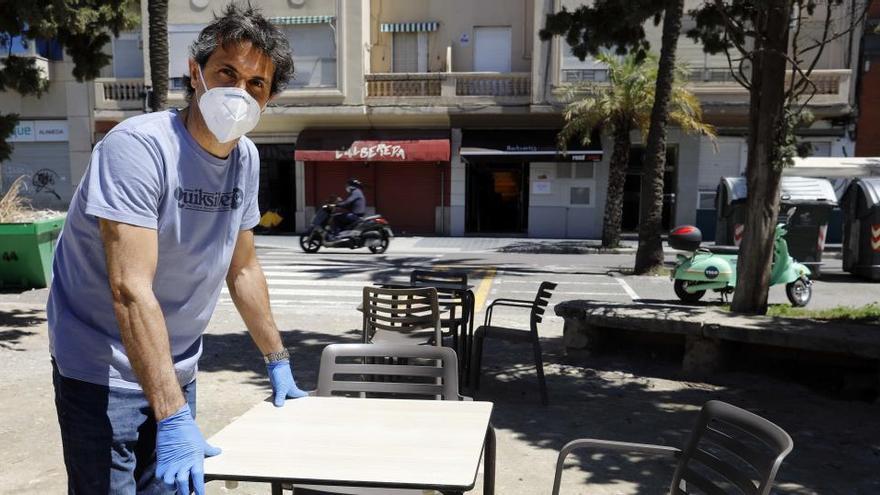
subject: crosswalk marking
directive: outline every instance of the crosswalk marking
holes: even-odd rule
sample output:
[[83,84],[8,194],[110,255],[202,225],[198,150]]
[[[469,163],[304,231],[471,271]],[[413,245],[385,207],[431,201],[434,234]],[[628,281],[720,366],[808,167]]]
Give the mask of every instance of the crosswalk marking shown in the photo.
[[[502,264],[494,267],[457,265],[443,260],[437,255],[417,256],[409,255],[373,257],[363,257],[341,254],[307,255],[295,250],[258,250],[258,257],[266,277],[272,306],[280,311],[288,311],[294,314],[324,314],[329,312],[347,315],[362,301],[362,287],[385,282],[407,282],[411,269],[420,268],[466,271],[474,292],[477,312],[481,312],[489,300],[503,297],[532,300],[542,279],[558,283],[554,296],[563,299],[590,297],[614,300],[621,298],[637,298],[632,289],[617,279],[598,273],[578,273],[577,268],[561,266],[538,266],[524,271],[521,264]],[[227,289],[223,288],[218,303],[229,308],[233,303]]]

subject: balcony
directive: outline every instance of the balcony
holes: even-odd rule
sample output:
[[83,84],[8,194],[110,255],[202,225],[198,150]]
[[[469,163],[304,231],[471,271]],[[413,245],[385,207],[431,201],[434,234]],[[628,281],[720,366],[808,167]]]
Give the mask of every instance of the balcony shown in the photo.
[[530,102],[531,82],[530,73],[520,73],[468,72],[464,73],[444,72],[435,73],[381,73],[365,75],[367,91],[367,103],[371,105],[428,106],[447,106],[464,104],[489,105],[526,105]]
[[[689,75],[689,89],[700,98],[703,105],[739,105],[748,107],[748,92],[733,79],[728,68],[698,68],[691,68]],[[847,69],[828,69],[826,70],[814,70],[810,77],[816,88],[816,93],[810,101],[810,106],[821,111],[824,108],[845,110],[849,107],[852,71]],[[564,84],[585,81],[601,84],[607,81],[607,71],[603,69],[563,69],[560,77]],[[792,75],[790,71],[786,79],[786,86],[790,81]]]
[[143,111],[147,88],[145,81],[142,79],[131,79],[99,78],[94,81],[95,95],[95,109],[101,111],[102,110],[117,111]]

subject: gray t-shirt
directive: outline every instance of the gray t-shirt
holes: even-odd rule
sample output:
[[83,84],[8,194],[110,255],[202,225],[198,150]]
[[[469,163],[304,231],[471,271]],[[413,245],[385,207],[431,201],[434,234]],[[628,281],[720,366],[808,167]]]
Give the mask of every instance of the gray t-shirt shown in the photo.
[[201,337],[211,317],[226,275],[239,231],[253,228],[259,221],[258,203],[259,159],[255,145],[244,136],[226,159],[214,157],[201,148],[185,127],[176,110],[136,116],[118,125],[94,148],[88,168],[71,201],[67,219],[57,245],[47,311],[51,352],[63,376],[93,383],[133,389],[140,389],[122,343],[110,293],[103,245],[98,226],[98,217],[158,231],[158,262],[152,288],[165,317],[175,369],[182,386],[194,380],[202,348]]

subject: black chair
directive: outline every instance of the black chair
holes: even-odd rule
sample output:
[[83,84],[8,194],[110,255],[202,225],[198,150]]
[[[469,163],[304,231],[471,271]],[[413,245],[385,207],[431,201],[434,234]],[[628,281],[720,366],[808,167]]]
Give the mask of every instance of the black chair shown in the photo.
[[[545,281],[541,284],[533,301],[512,299],[496,299],[487,307],[484,325],[479,327],[474,333],[472,368],[471,372],[472,376],[470,383],[479,390],[483,344],[486,339],[496,339],[516,342],[531,343],[539,382],[542,401],[544,405],[548,405],[548,396],[543,367],[543,361],[537,326],[542,322],[544,312],[549,303],[549,299],[557,284]],[[503,306],[530,309],[530,324],[528,329],[493,326],[491,322],[495,307]]]
[[[453,347],[460,356],[467,357],[466,348],[463,344],[467,339],[465,335],[468,325],[472,321],[473,301],[472,295],[468,289],[468,276],[466,272],[445,271],[413,270],[410,277],[410,284],[415,287],[434,287],[437,291],[438,303],[441,310],[448,311],[449,316],[440,320],[443,336],[451,338]],[[460,364],[464,365],[464,358]]]
[[571,441],[562,448],[557,460],[552,495],[558,495],[565,458],[575,449],[589,449],[595,453],[612,451],[634,455],[666,455],[678,461],[668,495],[709,494],[719,494],[768,495],[782,461],[793,450],[793,440],[783,429],[766,419],[737,407],[720,401],[709,401],[703,407],[688,442],[683,449],[661,445],[643,444],[592,439],[580,439]]

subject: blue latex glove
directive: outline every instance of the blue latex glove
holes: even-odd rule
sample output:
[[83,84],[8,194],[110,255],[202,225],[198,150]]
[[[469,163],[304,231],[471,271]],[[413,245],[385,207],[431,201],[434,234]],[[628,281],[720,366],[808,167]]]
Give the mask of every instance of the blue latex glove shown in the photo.
[[286,398],[298,398],[308,396],[307,392],[300,390],[295,382],[289,360],[285,359],[272,362],[267,365],[268,372],[273,392],[273,402],[276,407],[283,407]]
[[162,479],[168,490],[176,490],[177,494],[190,495],[190,480],[192,480],[192,488],[196,495],[204,495],[205,489],[203,464],[204,458],[220,454],[221,449],[208,445],[198,427],[195,423],[189,406],[186,404],[174,414],[158,422],[157,431],[157,458],[156,477]]

